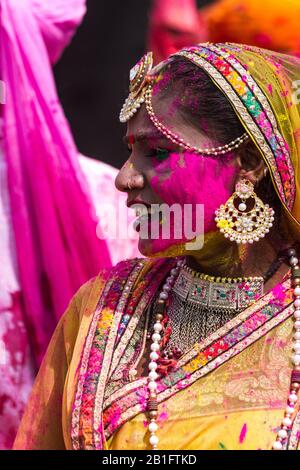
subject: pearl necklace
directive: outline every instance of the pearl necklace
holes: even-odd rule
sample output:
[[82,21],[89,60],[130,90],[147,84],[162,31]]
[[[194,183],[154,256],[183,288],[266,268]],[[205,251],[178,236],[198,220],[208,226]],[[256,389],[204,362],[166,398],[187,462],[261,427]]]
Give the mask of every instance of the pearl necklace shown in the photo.
[[157,385],[156,380],[158,377],[156,370],[158,366],[157,362],[160,356],[159,357],[161,334],[163,327],[161,323],[163,319],[163,314],[165,310],[165,306],[170,292],[178,275],[180,267],[184,264],[184,260],[177,261],[177,266],[171,270],[170,275],[166,280],[159,295],[159,298],[155,307],[155,322],[153,328],[154,332],[152,336],[152,340],[150,358],[149,366],[148,383],[149,397],[147,405],[147,409],[149,413],[150,421],[148,427],[150,435],[149,441],[153,450],[156,450],[159,440],[156,434],[158,429],[157,420],[158,411],[157,394]]
[[[157,302],[155,306],[155,321],[153,329],[149,366],[148,381],[148,386],[149,396],[147,404],[147,410],[149,414],[149,423],[148,428],[150,436],[149,442],[153,450],[157,450],[159,441],[156,433],[158,429],[157,418],[158,414],[157,385],[158,374],[156,370],[158,366],[158,361],[160,357],[160,345],[162,338],[163,327],[162,322],[169,294],[179,273],[181,267],[185,264],[185,260],[179,260],[175,268],[171,270],[170,274],[162,288]],[[276,440],[273,445],[273,450],[281,450],[287,447],[289,432],[291,431],[293,423],[292,417],[295,411],[295,406],[298,400],[298,392],[300,385],[300,269],[296,255],[296,251],[292,248],[287,251],[289,258],[289,263],[292,269],[293,294],[295,299],[293,303],[295,323],[294,326],[295,330],[293,348],[295,352],[292,357],[293,368],[291,376],[291,384],[284,417],[282,421],[280,430],[278,432]]]

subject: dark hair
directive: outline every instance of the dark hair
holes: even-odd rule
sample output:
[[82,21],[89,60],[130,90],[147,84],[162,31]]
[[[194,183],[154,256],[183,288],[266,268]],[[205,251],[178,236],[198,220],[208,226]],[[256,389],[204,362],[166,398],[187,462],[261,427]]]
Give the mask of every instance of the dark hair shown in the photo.
[[[158,81],[157,85],[159,93],[163,96],[171,91],[175,91],[176,95],[181,96],[178,105],[178,111],[183,119],[190,125],[201,130],[210,138],[219,145],[224,145],[235,139],[243,134],[245,130],[226,96],[213,82],[209,76],[205,71],[186,59],[180,58],[175,58],[162,69],[162,78]],[[255,190],[259,197],[266,203],[273,207],[278,219],[282,210],[282,205],[268,173],[257,185]],[[249,165],[257,163],[262,158],[258,149],[252,141],[249,141],[244,144],[244,149],[245,158],[249,160]],[[215,158],[223,158],[219,156]]]
[[245,131],[226,96],[223,94],[204,71],[188,60],[180,58],[176,58],[166,66],[163,72],[164,79],[158,82],[159,90],[162,95],[167,94],[171,90],[175,90],[180,99],[178,103],[178,111],[184,120],[194,127],[203,131],[208,137],[222,145],[227,143],[242,135]]

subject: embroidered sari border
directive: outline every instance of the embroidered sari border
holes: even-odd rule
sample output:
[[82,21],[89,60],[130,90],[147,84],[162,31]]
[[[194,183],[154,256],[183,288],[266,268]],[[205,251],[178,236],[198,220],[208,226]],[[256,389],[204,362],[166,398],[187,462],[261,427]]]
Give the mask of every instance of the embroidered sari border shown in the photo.
[[146,376],[136,380],[125,385],[110,396],[108,397],[104,403],[104,412],[111,404],[127,395],[129,391],[131,393],[138,389],[144,385],[146,385],[148,380]]
[[181,389],[181,384],[186,386],[190,385],[200,378],[222,365],[230,359],[244,350],[265,335],[274,328],[293,315],[293,306],[288,306],[284,311],[279,313],[273,318],[267,321],[256,330],[231,347],[222,354],[190,375],[187,379],[180,381],[171,388],[165,390],[158,394],[160,398],[159,402],[161,402]]
[[[77,450],[81,447],[80,438],[80,417],[85,381],[90,357],[90,353],[93,343],[95,334],[99,320],[100,315],[103,310],[109,292],[115,280],[115,276],[117,271],[117,267],[112,270],[111,278],[107,281],[101,295],[96,309],[94,313],[83,348],[79,364],[79,374],[77,382],[77,386],[73,406],[71,424],[71,438],[73,449]],[[137,262],[134,259],[130,265],[130,269],[138,271],[136,266]]]
[[300,411],[299,409],[294,420],[291,432],[290,437],[288,441],[288,450],[297,450],[298,448],[300,437]]
[[264,108],[273,127],[273,128],[277,128],[277,121],[271,106],[268,100],[258,84],[256,82],[251,75],[232,53],[232,51],[239,52],[235,49],[230,47],[230,53],[225,47],[224,49],[224,44],[219,44],[215,46],[209,43],[208,48],[213,51],[218,55],[222,57],[228,63],[238,72],[241,77],[247,75],[247,81],[248,87],[251,87],[252,92],[256,95],[261,104]]
[[102,362],[102,366],[99,373],[95,399],[93,422],[93,434],[94,444],[96,449],[102,449],[104,444],[103,437],[102,409],[104,393],[105,388],[111,365],[111,357],[113,353],[119,322],[122,315],[127,300],[130,294],[133,285],[144,263],[143,261],[139,261],[132,271],[124,287],[118,302],[110,329],[103,356]]
[[[112,375],[119,363],[120,359],[124,353],[129,343],[140,320],[142,314],[147,305],[151,300],[155,294],[157,290],[157,284],[161,282],[168,273],[170,269],[169,263],[167,263],[163,260],[158,262],[157,262],[147,274],[144,279],[141,283],[139,287],[140,299],[135,309],[133,314],[130,319],[117,347],[113,355],[112,363],[110,372],[110,376]],[[149,285],[146,291],[144,290],[148,283],[148,277],[151,277],[157,275],[157,281],[150,290]],[[126,311],[127,310],[123,311],[123,315],[126,315]],[[121,322],[122,318],[121,316],[120,320]],[[174,262],[170,263],[174,264]]]
[[81,403],[83,392],[83,388],[85,375],[87,370],[89,358],[89,352],[91,348],[95,331],[98,322],[98,318],[104,304],[105,299],[108,292],[113,282],[113,277],[107,281],[105,286],[96,308],[96,312],[90,325],[88,333],[84,344],[80,361],[79,377],[77,383],[77,387],[73,404],[71,424],[71,438],[72,446],[74,450],[78,450],[80,448],[79,437],[79,427],[80,417]]

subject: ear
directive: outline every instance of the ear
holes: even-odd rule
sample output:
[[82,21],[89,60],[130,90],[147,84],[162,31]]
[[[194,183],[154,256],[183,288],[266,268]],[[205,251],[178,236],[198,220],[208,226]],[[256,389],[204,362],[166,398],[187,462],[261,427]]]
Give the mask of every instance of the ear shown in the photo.
[[265,163],[258,150],[252,142],[250,143],[246,142],[239,150],[237,157],[237,163],[240,169],[238,175],[238,180],[247,179],[254,184],[261,180],[265,176],[268,169]]

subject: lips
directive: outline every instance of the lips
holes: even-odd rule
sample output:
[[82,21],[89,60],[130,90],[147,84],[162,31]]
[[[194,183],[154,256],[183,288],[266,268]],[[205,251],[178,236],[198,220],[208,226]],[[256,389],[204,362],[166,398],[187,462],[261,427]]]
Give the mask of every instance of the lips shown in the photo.
[[135,202],[134,204],[130,204],[130,207],[135,210],[135,214],[137,218],[133,225],[134,229],[138,232],[140,232],[142,225],[147,232],[149,227],[152,222],[156,222],[160,220],[161,215],[161,211],[159,209],[159,205],[157,204],[139,203]]

